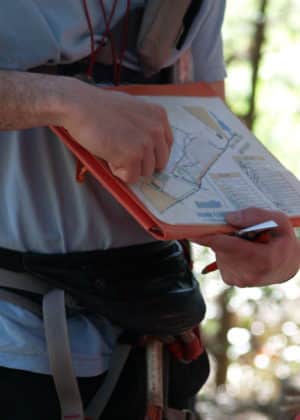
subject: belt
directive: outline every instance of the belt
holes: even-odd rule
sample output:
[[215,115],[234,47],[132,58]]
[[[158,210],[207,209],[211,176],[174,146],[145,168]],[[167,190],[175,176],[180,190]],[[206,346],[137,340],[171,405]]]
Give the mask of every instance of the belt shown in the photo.
[[[85,58],[76,62],[67,64],[48,65],[44,65],[32,68],[27,71],[31,72],[55,75],[60,75],[83,78],[85,77],[88,64],[88,59]],[[169,83],[171,79],[171,69],[167,68],[162,70],[158,73],[146,78],[142,72],[122,66],[121,69],[121,76],[120,78],[121,84],[162,84]],[[96,62],[94,66],[93,80],[97,83],[102,83],[109,84],[113,83],[114,77],[114,67],[111,65],[107,65],[97,62]]]
[[[0,248],[0,266],[1,268],[17,272],[27,272],[30,268],[38,266],[54,266],[64,268],[69,268],[77,269],[91,265],[97,266],[101,270],[108,268],[112,270],[118,270],[127,265],[144,266],[148,261],[149,265],[154,263],[157,257],[163,258],[179,249],[179,244],[175,241],[155,241],[149,243],[105,250],[97,250],[81,252],[57,253],[47,253],[24,252],[4,248]],[[118,260],[118,265],[115,264]]]

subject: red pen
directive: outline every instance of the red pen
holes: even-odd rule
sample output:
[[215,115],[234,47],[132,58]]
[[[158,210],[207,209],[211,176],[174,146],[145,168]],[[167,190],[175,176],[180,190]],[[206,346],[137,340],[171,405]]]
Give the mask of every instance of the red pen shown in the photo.
[[205,267],[204,268],[201,272],[201,274],[207,274],[214,271],[218,270],[218,266],[216,261],[213,262],[209,264]]
[[[233,235],[243,239],[257,242],[262,243],[268,243],[271,237],[270,230],[275,229],[273,228],[279,227],[277,223],[271,220],[266,222],[265,222],[234,232]],[[202,271],[201,274],[207,274],[217,270],[218,266],[216,260],[206,266]]]

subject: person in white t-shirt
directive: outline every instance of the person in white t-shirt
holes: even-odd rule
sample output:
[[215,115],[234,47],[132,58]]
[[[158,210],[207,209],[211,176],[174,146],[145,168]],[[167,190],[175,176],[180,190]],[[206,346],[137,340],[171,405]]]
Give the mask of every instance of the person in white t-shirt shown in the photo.
[[[9,281],[11,273],[19,272],[19,277],[35,278],[36,271],[43,270],[43,264],[38,269],[36,261],[60,261],[62,255],[73,270],[74,277],[65,281],[73,284],[77,278],[75,273],[87,270],[91,279],[95,269],[98,283],[89,284],[90,290],[102,290],[101,277],[117,271],[116,282],[123,294],[121,278],[127,286],[126,272],[146,290],[146,281],[151,271],[151,255],[159,249],[159,255],[166,267],[162,283],[167,289],[172,274],[174,283],[180,288],[182,284],[193,285],[199,304],[195,318],[198,323],[205,314],[205,305],[190,271],[184,264],[181,249],[177,243],[163,244],[153,240],[113,198],[89,175],[83,184],[77,184],[74,174],[75,161],[72,155],[46,126],[64,126],[86,148],[96,156],[106,160],[114,174],[126,183],[134,182],[141,176],[148,176],[166,165],[172,145],[172,134],[166,114],[162,108],[122,93],[110,92],[71,77],[89,67],[92,42],[98,48],[105,32],[106,25],[103,10],[107,12],[112,28],[125,13],[129,3],[131,12],[144,6],[144,0],[99,1],[45,0],[30,2],[12,0],[1,7],[0,22],[0,189],[2,200],[0,207],[0,278]],[[1,420],[60,419],[60,408],[50,372],[43,320],[21,306],[0,298],[0,384]],[[84,404],[88,402],[99,387],[110,365],[111,353],[120,332],[106,317],[96,320],[87,310],[68,315],[68,328],[73,365]],[[173,66],[186,51],[191,50],[194,61],[194,77],[196,81],[206,81],[223,99],[225,71],[222,51],[221,30],[225,1],[214,2],[203,0],[181,45],[167,60],[165,67]],[[131,354],[101,419],[143,419],[145,412],[145,352],[137,347]],[[185,402],[196,393],[209,373],[206,353],[187,366],[171,359],[170,403],[175,408],[186,408]],[[138,81],[147,82],[141,71],[138,58],[133,50],[125,49],[122,64],[123,82]],[[97,83],[107,82],[106,71],[114,70],[95,65]],[[171,262],[184,267],[183,272],[171,273]],[[109,287],[105,283],[105,293],[111,298]],[[140,278],[134,278],[136,266]]]

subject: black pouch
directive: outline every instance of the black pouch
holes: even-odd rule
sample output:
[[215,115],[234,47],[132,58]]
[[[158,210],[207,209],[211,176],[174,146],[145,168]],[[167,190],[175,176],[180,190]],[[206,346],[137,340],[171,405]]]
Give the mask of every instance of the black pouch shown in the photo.
[[2,268],[29,273],[44,281],[52,287],[63,289],[74,298],[81,311],[98,314],[106,317],[112,322],[129,332],[140,335],[177,335],[200,323],[205,313],[205,305],[197,282],[188,266],[180,246],[176,241],[164,242],[159,242],[104,251],[97,251],[63,254],[39,254],[10,252],[10,259],[6,251],[6,258],[0,261]]

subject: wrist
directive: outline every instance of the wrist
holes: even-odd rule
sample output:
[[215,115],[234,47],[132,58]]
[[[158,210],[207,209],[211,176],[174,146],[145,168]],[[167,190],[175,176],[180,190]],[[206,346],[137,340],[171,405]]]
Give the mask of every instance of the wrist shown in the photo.
[[70,120],[78,107],[78,100],[80,97],[80,93],[81,87],[84,83],[75,78],[60,76],[61,77],[54,76],[55,80],[55,87],[50,93],[48,97],[48,101],[46,105],[46,113],[48,113],[47,117],[49,122],[48,125],[62,126],[67,128]]
[[62,125],[66,117],[67,109],[66,103],[68,102],[67,98],[71,96],[72,86],[76,85],[77,81],[63,76],[57,76],[26,72],[0,70],[0,130],[20,130],[37,127],[53,125]]

